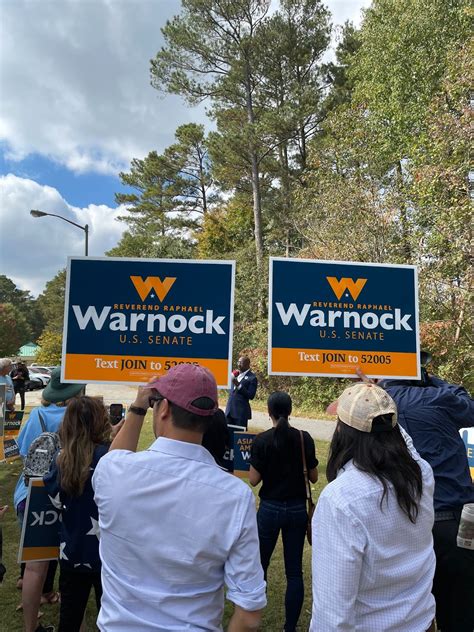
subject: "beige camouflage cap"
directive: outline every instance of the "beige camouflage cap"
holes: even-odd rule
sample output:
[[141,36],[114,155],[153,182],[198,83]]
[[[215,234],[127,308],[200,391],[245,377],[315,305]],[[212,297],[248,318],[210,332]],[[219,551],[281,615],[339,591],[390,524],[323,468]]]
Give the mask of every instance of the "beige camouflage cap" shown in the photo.
[[386,414],[392,414],[392,428],[397,424],[397,409],[395,403],[385,390],[375,385],[361,382],[353,385],[344,390],[338,400],[337,407],[337,415],[340,420],[346,424],[360,431],[370,433],[372,430],[372,423],[374,418]]

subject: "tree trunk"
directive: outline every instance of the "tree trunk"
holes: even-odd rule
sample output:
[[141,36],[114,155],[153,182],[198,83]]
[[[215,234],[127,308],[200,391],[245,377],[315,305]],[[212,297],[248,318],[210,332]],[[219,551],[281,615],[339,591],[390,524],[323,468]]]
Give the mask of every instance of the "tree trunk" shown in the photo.
[[[406,205],[402,200],[400,210],[400,217],[402,233],[402,249],[405,259],[404,263],[411,263],[412,258],[412,254],[410,240],[410,231],[409,222]],[[397,166],[398,177],[400,189],[399,190],[403,187],[403,176],[402,165],[400,161],[398,161]]]
[[199,180],[202,198],[203,217],[205,217],[207,212],[207,199],[205,181],[205,175],[204,170],[203,157],[200,151],[198,151],[199,167]]
[[[249,144],[249,155],[251,163],[251,178],[253,198],[254,229],[256,254],[257,277],[261,280],[263,271],[263,236],[262,225],[261,196],[259,174],[259,167],[257,153],[252,139]],[[250,81],[250,69],[247,61],[246,66],[245,82],[247,117],[247,121],[251,127],[254,123],[254,116],[253,105]]]

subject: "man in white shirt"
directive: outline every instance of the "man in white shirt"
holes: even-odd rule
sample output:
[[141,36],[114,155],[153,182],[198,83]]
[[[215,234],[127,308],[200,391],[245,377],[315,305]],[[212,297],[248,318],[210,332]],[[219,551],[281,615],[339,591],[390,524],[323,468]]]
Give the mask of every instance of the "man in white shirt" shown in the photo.
[[397,423],[396,404],[384,390],[373,384],[358,383],[351,386],[342,393],[337,406],[338,424],[333,437],[327,469],[328,484],[321,494],[312,520],[313,606],[310,632],[422,632],[434,630],[435,601],[431,593],[435,564],[431,531],[434,519],[433,500],[434,480],[431,468],[414,450],[411,440],[401,432]]
[[[220,631],[224,602],[224,584],[227,588],[227,598],[236,605],[228,628],[229,632],[244,632],[258,629],[262,608],[266,606],[265,585],[260,560],[254,496],[248,486],[219,468],[207,450],[201,446],[202,436],[218,406],[216,382],[211,373],[201,366],[183,364],[173,368],[164,376],[139,389],[135,400],[107,455],[101,459],[92,478],[99,515],[103,594],[98,626],[104,632],[125,632],[205,630]],[[147,451],[135,453],[148,406],[153,406],[153,428],[157,439]]]

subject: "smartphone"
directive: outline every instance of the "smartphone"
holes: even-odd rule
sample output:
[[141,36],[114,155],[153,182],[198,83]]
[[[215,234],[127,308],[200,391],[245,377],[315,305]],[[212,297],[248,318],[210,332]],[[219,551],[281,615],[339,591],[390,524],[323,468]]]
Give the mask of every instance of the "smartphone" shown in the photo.
[[109,413],[110,423],[113,425],[119,424],[124,415],[124,407],[121,403],[119,404],[111,404],[109,408]]

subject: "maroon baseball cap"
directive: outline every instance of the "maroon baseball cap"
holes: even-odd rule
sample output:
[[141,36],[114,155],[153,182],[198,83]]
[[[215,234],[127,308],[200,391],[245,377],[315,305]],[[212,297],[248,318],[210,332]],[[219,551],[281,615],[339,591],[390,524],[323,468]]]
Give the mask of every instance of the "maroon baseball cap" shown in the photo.
[[[218,398],[216,381],[212,373],[206,368],[200,365],[186,364],[182,364],[171,368],[165,375],[148,384],[145,388],[155,389],[165,398],[174,404],[189,412],[202,416],[210,416],[214,414],[218,407]],[[208,398],[215,404],[209,409],[203,409],[193,404],[200,398]]]

